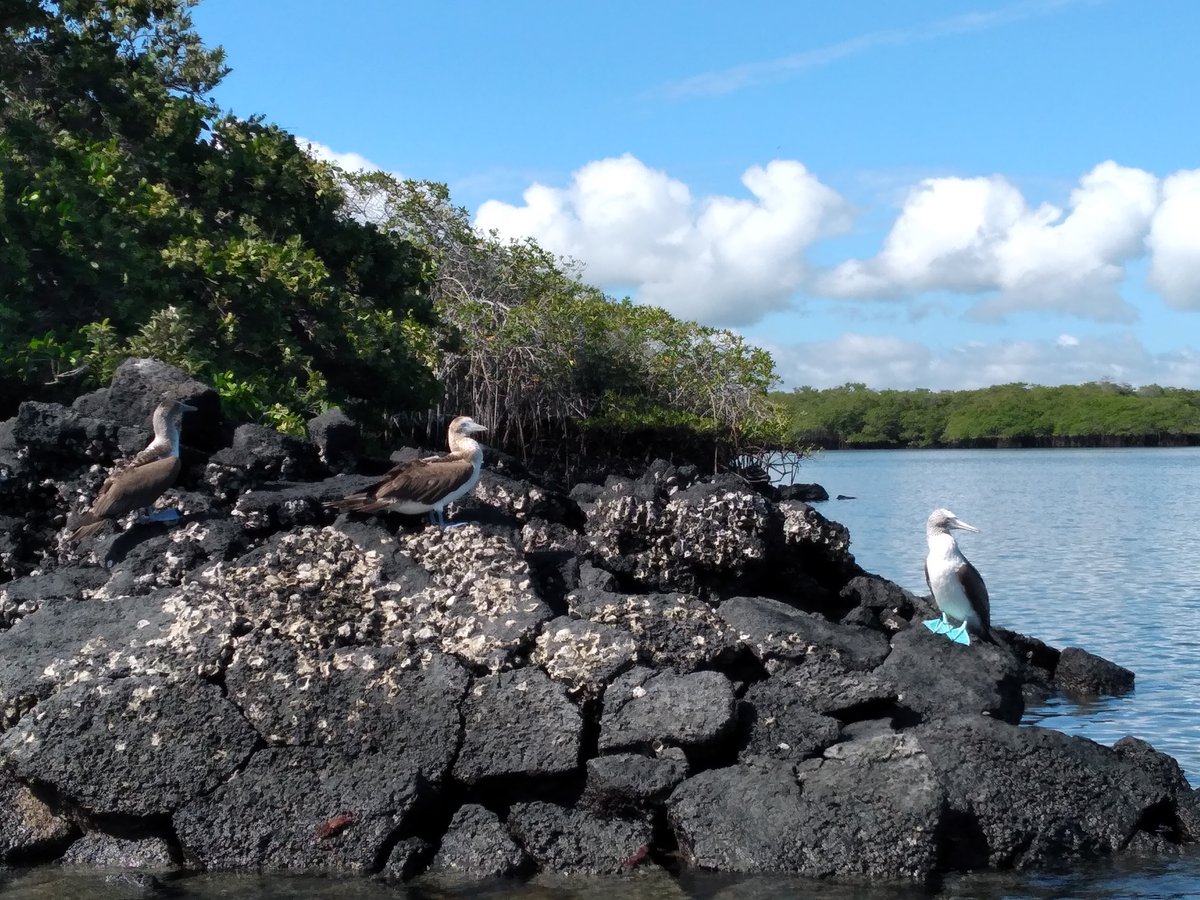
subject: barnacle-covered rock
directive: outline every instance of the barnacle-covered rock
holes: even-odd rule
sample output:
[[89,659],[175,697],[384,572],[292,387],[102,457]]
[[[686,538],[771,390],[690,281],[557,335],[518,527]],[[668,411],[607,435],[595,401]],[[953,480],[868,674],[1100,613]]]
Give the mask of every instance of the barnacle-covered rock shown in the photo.
[[648,590],[706,591],[740,583],[753,584],[761,576],[769,541],[771,521],[770,503],[738,478],[729,477],[696,484],[663,499],[654,491],[634,489],[637,484],[617,480],[586,507],[586,532],[593,558],[629,582]]
[[736,634],[711,606],[696,597],[685,594],[621,594],[593,588],[582,588],[567,597],[572,616],[602,624],[615,626],[632,635],[637,644],[637,661],[650,666],[688,672],[732,662],[740,653]]
[[536,648],[531,659],[533,663],[540,666],[554,679],[565,684],[572,693],[599,694],[608,683],[637,662],[637,641],[630,633],[616,626],[585,620],[560,617],[549,622],[537,640]]
[[431,528],[397,536],[399,550],[413,558],[430,576],[430,586],[414,592],[388,594],[388,640],[394,644],[409,641],[429,643],[480,668],[496,672],[524,662],[543,623],[554,617],[552,611],[535,591],[529,568],[510,531],[493,532],[472,524],[452,529]]

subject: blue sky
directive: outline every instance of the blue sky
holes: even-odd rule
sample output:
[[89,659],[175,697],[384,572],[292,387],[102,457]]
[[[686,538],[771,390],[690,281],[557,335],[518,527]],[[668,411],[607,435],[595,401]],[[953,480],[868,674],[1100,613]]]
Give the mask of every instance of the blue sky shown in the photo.
[[1094,0],[779,2],[432,3],[204,0],[193,15],[205,43],[224,45],[233,71],[217,91],[218,102],[239,115],[263,114],[337,160],[448,183],[455,201],[471,210],[479,226],[538,241],[585,264],[584,277],[610,291],[744,334],[774,353],[784,388],[862,381],[873,387],[961,388],[1014,381],[1059,385],[1099,379],[1200,387],[1200,129],[1191,97],[1200,81],[1200,4],[1184,1]]

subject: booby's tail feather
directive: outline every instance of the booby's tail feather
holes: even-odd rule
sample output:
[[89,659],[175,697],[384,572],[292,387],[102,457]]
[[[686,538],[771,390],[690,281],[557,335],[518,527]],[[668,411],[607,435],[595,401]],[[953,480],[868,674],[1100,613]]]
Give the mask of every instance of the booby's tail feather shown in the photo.
[[81,524],[74,530],[67,540],[73,543],[92,536],[101,530],[107,521],[104,517],[93,521],[88,521],[86,517]]
[[325,506],[330,508],[367,513],[372,513],[386,510],[392,504],[386,499],[381,500],[369,495],[352,495],[342,499],[327,502]]

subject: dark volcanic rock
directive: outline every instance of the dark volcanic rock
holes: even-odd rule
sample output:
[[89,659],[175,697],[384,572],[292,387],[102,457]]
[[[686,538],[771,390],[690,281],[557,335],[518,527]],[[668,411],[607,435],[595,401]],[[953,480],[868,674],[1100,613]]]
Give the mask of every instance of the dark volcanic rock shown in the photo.
[[891,710],[898,697],[898,688],[891,679],[878,672],[849,671],[830,656],[806,661],[799,665],[783,662],[769,664],[770,680],[793,701],[821,714],[848,721],[876,715]]
[[99,588],[107,581],[109,575],[101,568],[89,566],[70,566],[42,575],[20,578],[0,585],[0,628],[8,628],[17,620],[35,611],[48,601],[82,599],[86,594]]
[[315,449],[311,444],[261,425],[243,424],[235,430],[231,446],[212,455],[211,464],[239,469],[249,481],[255,483],[272,480],[291,481],[320,474],[320,467]]
[[[41,472],[49,471],[55,466],[75,466],[88,463],[108,463],[122,451],[121,430],[115,423],[86,418],[72,409],[53,403],[26,401],[20,405],[11,426],[10,439],[19,447],[30,469]],[[137,435],[131,431],[125,442],[126,447],[139,449]]]
[[495,813],[482,806],[467,803],[456,811],[429,870],[440,875],[453,875],[468,879],[483,879],[509,877],[527,872],[533,866],[530,858],[514,840]]
[[829,500],[829,494],[820,484],[812,483],[794,483],[779,488],[778,499],[784,501],[822,502]]
[[352,538],[332,528],[303,528],[279,535],[227,566],[214,567],[184,589],[196,603],[200,598],[231,603],[248,630],[252,628],[311,650],[379,641],[395,614],[381,578],[381,554],[360,550]]
[[1176,805],[1180,786],[1174,772],[1163,778],[1162,770],[1085,739],[1037,727],[1019,728],[980,716],[965,716],[920,728],[915,732],[945,787],[954,826],[949,831],[948,865],[959,868],[987,866],[1020,868],[1052,864],[1066,859],[1110,853],[1125,847],[1141,828],[1177,819]]
[[892,640],[893,651],[878,671],[897,686],[900,703],[926,720],[958,716],[965,713],[986,714],[1014,724],[1019,722],[1024,710],[1020,663],[1009,651],[995,644],[974,640],[970,646],[956,644],[918,624],[897,634]]
[[211,456],[205,469],[203,479],[208,489],[223,502],[229,502],[251,489],[273,482],[312,479],[326,473],[318,458],[316,449],[309,443],[277,432],[264,426],[245,424],[237,428],[231,445],[220,450]]
[[0,862],[8,865],[53,858],[69,843],[76,833],[74,826],[58,816],[26,786],[5,769],[0,769]]
[[418,875],[427,865],[434,852],[434,847],[420,837],[407,837],[397,841],[380,873],[385,880],[406,881]]
[[227,694],[268,742],[276,744],[338,747],[346,756],[383,751],[407,753],[428,782],[441,782],[457,751],[461,735],[459,705],[470,679],[467,671],[452,658],[434,653],[424,660],[414,659],[388,647],[356,647],[307,652],[284,640],[267,638],[241,642],[226,675]]
[[798,761],[817,754],[839,739],[840,726],[837,720],[819,713],[806,705],[786,678],[772,677],[764,681],[752,684],[738,706],[740,755],[743,759],[750,756],[763,755]]
[[469,784],[509,777],[545,778],[575,772],[580,764],[580,743],[583,724],[579,711],[566,695],[565,691],[541,671],[527,668],[518,672],[507,672],[478,679],[463,702],[464,739],[454,770],[455,779]]
[[223,699],[218,688],[205,684],[176,685],[155,677],[137,677],[111,682],[86,682],[69,687],[39,705],[0,739],[0,754],[19,778],[51,786],[60,798],[96,815],[121,814],[144,816],[169,813],[217,786],[248,758],[257,736],[233,706]]
[[361,451],[361,439],[357,424],[339,408],[334,407],[311,419],[307,424],[308,435],[318,453],[320,461],[330,470],[336,472],[345,472],[352,471]]
[[1135,676],[1133,672],[1127,669],[1080,648],[1069,647],[1062,650],[1054,674],[1054,683],[1057,688],[1067,693],[1080,695],[1120,694],[1130,692],[1134,687]]
[[162,838],[122,839],[99,832],[91,832],[82,837],[68,848],[62,859],[63,864],[84,865],[108,868],[167,869],[174,866],[170,847]]
[[186,859],[207,869],[299,869],[366,872],[379,866],[390,841],[409,820],[426,788],[415,766],[408,757],[389,754],[365,754],[350,758],[330,749],[284,748],[258,751],[245,769],[214,792],[190,803],[172,818]]
[[1142,799],[1150,806],[1150,815],[1140,823],[1145,836],[1175,844],[1200,841],[1200,791],[1191,787],[1177,761],[1164,753],[1157,751],[1147,742],[1129,735],[1116,742],[1112,748],[1121,759],[1144,772],[1153,792]]
[[771,659],[802,660],[810,656],[831,656],[848,669],[868,670],[880,665],[888,654],[888,641],[880,632],[856,626],[841,625],[816,614],[804,612],[772,599],[757,597],[736,597],[722,603],[718,609],[720,615],[758,658],[764,662]]
[[710,671],[679,675],[669,672],[656,672],[647,668],[636,668],[615,680],[606,690],[600,726],[599,748],[602,753],[628,749],[646,749],[663,745],[709,750],[733,733],[736,719],[736,705],[732,685],[724,675]]
[[600,808],[637,808],[660,803],[666,799],[674,788],[690,775],[690,767],[686,756],[680,748],[666,748],[654,757],[627,753],[599,756],[587,761],[587,779],[585,795],[591,805]]
[[363,478],[338,476],[319,482],[292,483],[282,482],[263,483],[237,496],[231,514],[247,531],[260,534],[307,525],[319,525],[331,516],[325,504],[367,486],[373,481]]
[[845,526],[826,518],[806,503],[798,501],[786,501],[778,504],[777,511],[782,520],[782,544],[778,557],[789,564],[786,569],[781,566],[781,573],[792,579],[796,573],[802,573],[807,580],[834,587],[834,594],[850,579],[862,573],[849,550],[850,536]]
[[111,574],[109,581],[93,595],[105,599],[140,595],[181,585],[190,574],[207,565],[231,559],[247,547],[248,537],[238,523],[223,516],[208,515],[173,527],[161,525],[147,526],[145,538],[128,532],[117,537],[103,554]]
[[890,634],[908,627],[918,610],[933,612],[932,606],[894,583],[875,575],[861,575],[853,578],[843,587],[839,595],[841,600],[855,607],[846,617],[854,616],[856,623],[878,628]]
[[547,802],[514,804],[510,812],[507,826],[542,870],[559,873],[600,874],[617,874],[634,865],[631,861],[650,845],[653,835],[651,823],[646,819],[604,818],[586,809],[565,807]]
[[799,814],[801,792],[791,765],[780,761],[760,760],[751,765],[741,765],[705,771],[683,782],[671,795],[668,807],[671,822],[683,856],[688,863],[701,868],[727,872],[784,872],[796,870],[796,850],[791,840]]
[[669,801],[670,818],[684,856],[692,865],[726,871],[755,872],[792,872],[818,877],[928,878],[937,868],[937,840],[945,797],[928,758],[914,739],[901,735],[888,736],[833,746],[821,762],[802,770],[799,783],[786,762],[762,759],[747,764],[700,773],[678,787]]

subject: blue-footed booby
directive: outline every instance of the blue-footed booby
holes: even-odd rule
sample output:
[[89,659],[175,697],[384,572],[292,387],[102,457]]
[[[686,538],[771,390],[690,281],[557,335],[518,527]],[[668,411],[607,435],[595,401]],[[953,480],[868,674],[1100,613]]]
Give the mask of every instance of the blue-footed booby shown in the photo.
[[[926,620],[922,623],[936,634],[944,634],[954,642],[966,645],[970,644],[969,630],[986,640],[990,640],[990,605],[986,587],[979,573],[961,552],[951,530],[960,529],[978,533],[979,529],[964,522],[947,509],[939,508],[931,512],[926,525],[928,552],[925,563],[926,582],[942,614],[939,619]],[[960,621],[957,627],[951,626],[947,617]]]
[[447,505],[469,493],[479,481],[484,449],[471,435],[487,430],[468,416],[459,416],[452,421],[448,429],[449,454],[441,457],[428,457],[400,463],[384,475],[382,479],[365,490],[328,504],[335,508],[371,513],[385,511],[407,514],[429,513],[431,522],[446,528],[444,511]]
[[[149,445],[129,460],[117,464],[106,479],[90,509],[81,517],[69,539],[75,541],[91,536],[101,529],[107,520],[116,519],[131,511],[150,508],[161,494],[174,484],[180,470],[179,447],[181,419],[185,412],[194,411],[195,407],[178,400],[163,400],[152,415],[154,437]],[[165,510],[160,514],[148,516],[150,521],[172,521],[178,518],[177,510]]]

